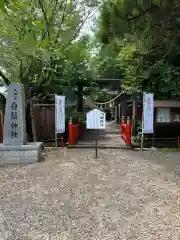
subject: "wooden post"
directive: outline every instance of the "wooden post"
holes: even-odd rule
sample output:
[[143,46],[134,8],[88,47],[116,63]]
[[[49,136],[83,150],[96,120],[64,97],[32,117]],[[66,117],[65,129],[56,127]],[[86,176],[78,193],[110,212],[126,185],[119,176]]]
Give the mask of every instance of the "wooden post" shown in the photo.
[[141,139],[141,152],[143,152],[144,142],[144,129],[143,131],[144,126],[144,122],[143,113],[142,116],[142,126]]
[[98,139],[96,137],[95,144],[95,156],[97,160],[98,157]]
[[154,107],[154,116],[153,127],[154,131],[152,135],[152,147],[155,147],[156,143],[155,139],[156,135],[155,131],[156,125],[156,110]]
[[3,115],[1,109],[0,111],[0,143],[3,143],[3,121],[2,118],[3,120]]
[[111,122],[113,119],[113,108],[112,106],[110,110],[111,112]]
[[36,129],[35,123],[34,110],[34,101],[32,98],[30,101],[30,109],[31,123],[33,137],[33,141],[36,142],[37,142],[37,138]]
[[69,145],[73,145],[74,143],[74,136],[73,127],[72,118],[71,116],[69,122],[68,127],[69,133],[67,134],[69,134],[68,138],[69,142]]
[[116,104],[115,109],[115,116],[116,124],[118,124],[118,106]]
[[119,123],[121,123],[121,106],[122,105],[118,104],[118,115]]
[[135,99],[133,102],[133,106],[132,121],[132,136],[134,137],[136,133],[136,104],[137,106],[136,101]]
[[78,124],[78,138],[81,138],[82,136],[82,129],[83,131],[82,127],[82,123],[79,117]]
[[178,136],[178,149],[180,149],[180,136]]
[[123,132],[123,128],[124,120],[124,116],[122,116],[122,118],[120,122],[120,133],[122,137]]

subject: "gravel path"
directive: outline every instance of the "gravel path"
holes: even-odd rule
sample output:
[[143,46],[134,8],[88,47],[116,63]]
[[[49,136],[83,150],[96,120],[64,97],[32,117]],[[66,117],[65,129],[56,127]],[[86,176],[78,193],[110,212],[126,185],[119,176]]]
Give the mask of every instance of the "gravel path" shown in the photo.
[[140,153],[135,151],[125,150],[111,150],[113,149],[100,150],[98,159],[94,159],[94,153],[92,149],[71,149],[73,150],[55,151],[48,152],[48,159],[44,162],[39,163],[26,166],[13,166],[5,168],[0,168],[0,239],[24,239],[42,239],[81,240],[95,240],[138,239],[147,240],[151,239],[172,240],[180,239],[180,203],[179,178],[177,172],[172,172],[174,163],[175,168],[178,164],[179,154],[169,154],[164,157],[162,153],[155,152],[153,153],[148,152]]

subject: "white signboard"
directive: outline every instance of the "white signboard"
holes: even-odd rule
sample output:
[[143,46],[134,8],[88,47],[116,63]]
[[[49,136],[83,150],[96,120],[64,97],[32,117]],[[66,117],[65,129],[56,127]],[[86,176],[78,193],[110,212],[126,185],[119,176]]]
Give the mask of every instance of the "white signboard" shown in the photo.
[[95,109],[87,113],[86,118],[86,128],[89,129],[105,129],[106,121],[106,114],[103,112],[97,109]]
[[64,133],[65,131],[65,96],[59,96],[55,95],[55,127],[56,133]]
[[156,120],[158,123],[163,122],[170,122],[170,109],[168,108],[157,108]]
[[152,93],[143,93],[143,133],[148,134],[152,134],[154,131],[154,123],[153,125],[154,119],[154,94]]

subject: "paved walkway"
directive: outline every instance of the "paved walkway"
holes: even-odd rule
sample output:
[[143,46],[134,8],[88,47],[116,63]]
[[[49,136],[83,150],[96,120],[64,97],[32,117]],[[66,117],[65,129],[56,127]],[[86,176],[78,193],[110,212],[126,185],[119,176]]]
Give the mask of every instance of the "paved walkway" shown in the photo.
[[23,166],[10,166],[7,168],[0,168],[0,239],[15,240],[35,239],[40,240],[46,239],[77,240],[133,240],[137,239],[142,240],[153,240],[157,239],[166,240],[176,240],[180,239],[180,206],[179,175],[180,171],[179,154],[168,153],[164,154],[157,152],[145,152],[141,153],[136,151],[107,149],[101,149],[98,160],[94,158],[94,149],[69,149],[62,152],[58,149],[48,153],[48,159],[44,162]]
[[125,143],[122,139],[120,135],[120,126],[113,121],[111,122],[107,122],[106,125],[106,129],[102,130],[86,130],[81,141],[78,141],[77,146],[85,146],[90,147],[95,146],[95,142],[97,138],[98,141],[98,146],[104,148],[102,147],[109,148],[120,148],[125,147]]

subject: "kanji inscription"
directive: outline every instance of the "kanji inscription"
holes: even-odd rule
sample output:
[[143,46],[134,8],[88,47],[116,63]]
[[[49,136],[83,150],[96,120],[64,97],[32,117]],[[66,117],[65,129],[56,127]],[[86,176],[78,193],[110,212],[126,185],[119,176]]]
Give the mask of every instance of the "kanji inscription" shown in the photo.
[[26,134],[25,129],[26,131],[25,122],[25,104],[24,89],[23,85],[14,83],[13,83],[9,85],[8,90],[8,91],[5,114],[4,135],[4,144],[7,145],[20,145],[25,144],[26,140]]

